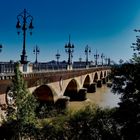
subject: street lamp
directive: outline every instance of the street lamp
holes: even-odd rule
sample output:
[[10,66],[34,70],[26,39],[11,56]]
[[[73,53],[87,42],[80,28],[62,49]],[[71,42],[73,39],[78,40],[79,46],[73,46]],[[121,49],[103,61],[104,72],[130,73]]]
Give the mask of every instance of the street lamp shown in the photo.
[[105,57],[103,53],[101,55],[102,63],[102,67],[103,65],[103,60]]
[[33,50],[33,52],[36,56],[35,64],[36,63],[37,64],[38,63],[37,58],[37,57],[40,52],[40,50],[37,45],[36,46]]
[[95,61],[95,65],[98,66],[98,62],[97,61],[99,57],[99,54],[98,54],[96,49],[96,54],[94,55]]
[[112,65],[111,64],[111,60],[112,59],[108,58],[108,66]]
[[91,51],[90,47],[87,45],[85,48],[86,61],[86,65],[87,67],[89,63],[88,60],[88,55],[90,55]]
[[0,44],[0,52],[2,52],[2,44]]
[[[23,32],[23,48],[20,62],[22,63],[20,64],[27,64],[28,63],[27,58],[25,46],[27,45],[25,45],[26,41],[26,30],[29,29],[30,31],[30,35],[32,35],[32,29],[34,28],[32,23],[33,19],[33,18],[26,10],[25,8],[24,11],[18,15],[17,16],[17,23],[16,27],[18,30],[18,36],[20,34],[20,30],[24,31]],[[26,19],[29,19],[30,23],[28,26],[27,22],[28,20]],[[22,24],[20,23],[22,20]]]
[[57,60],[57,64],[59,64],[60,55],[57,49],[57,54],[55,55]]
[[135,32],[140,32],[140,30],[138,29],[134,29]]
[[82,60],[81,56],[80,55],[79,60],[80,64]]
[[74,51],[74,45],[70,43],[70,34],[69,37],[69,43],[65,45],[65,50],[68,55],[68,69],[71,69],[72,67],[72,59],[73,55],[72,55]]
[[80,55],[79,60],[79,66],[81,69],[82,58]]
[[107,67],[108,63],[108,58],[106,56],[105,60],[105,64]]

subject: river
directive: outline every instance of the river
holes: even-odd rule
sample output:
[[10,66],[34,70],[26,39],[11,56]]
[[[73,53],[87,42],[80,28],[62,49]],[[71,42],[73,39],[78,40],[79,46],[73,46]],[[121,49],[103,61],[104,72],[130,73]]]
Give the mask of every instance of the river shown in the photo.
[[95,104],[103,108],[110,107],[108,108],[112,108],[118,106],[118,102],[120,101],[120,95],[114,94],[112,93],[110,88],[109,88],[105,85],[104,85],[100,88],[96,88],[96,92],[92,93],[87,93],[87,100],[83,101],[70,101],[69,105],[69,109],[72,110],[78,110],[84,107],[89,104]]

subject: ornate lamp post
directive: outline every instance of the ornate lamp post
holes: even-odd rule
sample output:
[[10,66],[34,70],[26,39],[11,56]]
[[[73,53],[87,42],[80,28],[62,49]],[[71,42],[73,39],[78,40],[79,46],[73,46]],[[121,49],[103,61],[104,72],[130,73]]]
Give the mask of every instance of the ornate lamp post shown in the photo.
[[[0,73],[4,72],[3,71],[2,68],[3,70],[1,63],[0,66]],[[0,54],[2,51],[2,44],[0,44]]]
[[68,55],[68,68],[69,70],[72,69],[72,59],[73,55],[72,55],[74,51],[74,45],[70,43],[70,34],[69,37],[69,43],[65,45],[65,50]]
[[2,52],[2,44],[0,44],[0,52]]
[[97,51],[96,49],[96,54],[94,55],[95,61],[96,68],[98,65],[98,61],[97,61],[99,57],[99,53],[98,55]]
[[80,55],[79,60],[79,65],[81,69],[82,58]]
[[[17,23],[16,27],[18,30],[18,36],[20,33],[20,28],[23,32],[23,48],[20,62],[22,63],[20,64],[26,64],[29,62],[27,61],[26,48],[25,50],[26,44],[25,46],[26,42],[26,32],[28,28],[30,31],[30,35],[32,35],[32,29],[34,28],[32,23],[33,19],[33,18],[26,10],[25,8],[24,11],[18,15],[17,16]],[[26,19],[29,19],[30,23],[28,26],[27,22],[28,20]],[[23,24],[20,23],[21,21],[22,23]]]
[[36,58],[35,63],[37,64],[38,63],[37,58],[37,57],[40,52],[40,50],[37,45],[36,46],[33,50],[34,55],[35,53]]
[[83,58],[79,57],[79,61],[81,64],[82,59]]
[[138,29],[134,29],[135,32],[140,32],[140,30]]
[[105,64],[107,67],[108,63],[108,59],[109,58],[105,57]]
[[86,61],[86,65],[87,67],[89,63],[88,60],[88,56],[90,55],[91,51],[90,47],[87,45],[85,48]]
[[103,53],[101,55],[102,63],[102,67],[104,65],[103,62],[103,60],[105,57]]
[[57,54],[55,55],[57,60],[57,64],[59,64],[60,55],[57,49]]
[[112,59],[108,58],[108,66],[112,65],[111,64],[111,60]]

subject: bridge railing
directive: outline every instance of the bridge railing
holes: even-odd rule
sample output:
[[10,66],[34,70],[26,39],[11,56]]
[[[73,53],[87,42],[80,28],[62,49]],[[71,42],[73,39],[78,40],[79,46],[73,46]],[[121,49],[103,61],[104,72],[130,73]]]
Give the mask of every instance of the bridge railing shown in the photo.
[[[54,63],[36,63],[38,64],[33,63],[32,66],[33,70],[32,73],[29,73],[24,72],[24,77],[28,77],[29,75],[30,74],[30,76],[34,74],[44,73],[49,72],[47,73],[52,72],[56,72],[56,71],[60,72],[58,71],[62,72],[67,71],[67,64],[66,62],[56,63],[52,62]],[[15,63],[11,62],[0,62],[0,80],[5,80],[12,79],[14,75],[14,73]],[[88,66],[87,68],[85,63],[73,63],[72,68],[73,72],[75,70],[82,70],[87,69],[85,70],[96,68],[96,69],[102,67],[102,66],[95,67],[95,65],[89,65],[89,68]]]
[[[33,64],[33,72],[44,71],[49,71],[52,70],[52,71],[56,70],[54,71],[59,70],[67,70],[67,63],[61,64],[63,63],[58,64],[56,63],[50,64],[52,63],[48,64],[44,63],[45,64],[41,63],[37,63],[39,64]],[[72,69],[82,69],[93,68],[97,67],[94,65],[90,65],[87,67],[88,66],[84,63],[85,64],[72,64]],[[101,65],[98,65],[98,67],[102,67]],[[103,68],[104,67],[106,66],[103,66]]]
[[[81,74],[90,73],[90,72],[102,70],[108,69],[111,67],[89,67],[91,68],[86,69],[88,68],[76,68],[72,70],[68,71],[70,70],[63,69],[51,70],[52,69],[48,70],[35,71],[31,73],[23,73],[23,77],[26,79],[30,78],[28,79],[30,79],[34,77],[38,78],[46,76],[53,76],[57,74],[60,75],[72,75],[70,74],[74,75],[72,76],[80,74],[81,76]],[[12,80],[14,76],[14,73],[4,73],[0,74],[0,80]]]
[[39,71],[43,71],[56,70],[60,70],[65,69],[66,70],[67,69],[67,65],[65,64],[54,64],[56,63],[53,64],[49,63],[51,64],[43,63],[39,63],[37,64],[33,64],[33,72]]
[[11,60],[10,62],[0,62],[0,74],[5,73],[14,73],[15,63],[14,64]]

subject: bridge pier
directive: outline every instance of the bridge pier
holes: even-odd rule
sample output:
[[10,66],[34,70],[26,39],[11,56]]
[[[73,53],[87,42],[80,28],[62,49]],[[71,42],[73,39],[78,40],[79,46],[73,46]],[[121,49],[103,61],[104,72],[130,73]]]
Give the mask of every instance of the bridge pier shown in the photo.
[[90,84],[86,84],[82,87],[85,88],[88,90],[90,86]]
[[93,83],[89,86],[88,91],[90,93],[96,92],[96,85],[97,84]]
[[73,90],[67,90],[64,95],[65,96],[69,97],[70,99],[70,101],[81,101],[86,99],[87,89],[86,88],[82,88],[77,92]]
[[109,80],[109,77],[107,76],[105,78],[106,80],[106,84]]
[[102,84],[106,84],[106,78],[102,78]]
[[78,100],[83,101],[81,100],[86,100],[87,96],[86,98],[87,90],[86,88],[81,88],[78,93],[78,97],[79,95]]
[[59,98],[58,99],[55,103],[55,107],[58,109],[66,109],[68,106],[70,98],[67,96],[63,96]]
[[97,81],[97,86],[98,88],[102,87],[102,81],[100,80]]

